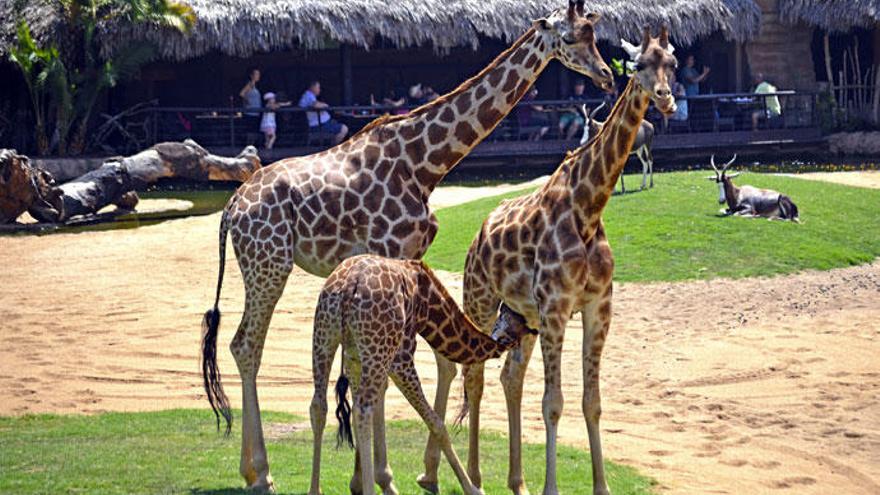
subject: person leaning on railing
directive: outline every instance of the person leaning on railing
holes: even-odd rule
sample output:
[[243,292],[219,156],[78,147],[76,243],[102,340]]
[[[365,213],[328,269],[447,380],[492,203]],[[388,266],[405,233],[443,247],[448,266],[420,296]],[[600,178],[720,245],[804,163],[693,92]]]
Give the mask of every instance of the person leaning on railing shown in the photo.
[[319,111],[306,112],[310,132],[322,133],[334,135],[334,144],[340,143],[348,133],[348,127],[332,118],[326,109],[330,107],[328,104],[318,100],[321,90],[321,85],[319,81],[313,81],[302,95],[299,101],[298,106],[305,109],[314,109]]
[[245,111],[243,113],[243,124],[246,132],[255,135],[260,132],[262,101],[261,95],[256,85],[260,81],[261,73],[257,67],[249,67],[247,70],[248,81],[238,94],[242,100]]

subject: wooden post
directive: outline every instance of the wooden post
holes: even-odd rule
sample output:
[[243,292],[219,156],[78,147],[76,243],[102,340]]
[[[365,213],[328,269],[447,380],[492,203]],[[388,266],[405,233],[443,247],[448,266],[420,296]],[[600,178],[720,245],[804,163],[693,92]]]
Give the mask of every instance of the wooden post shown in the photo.
[[743,90],[744,71],[743,56],[743,45],[738,42],[735,45],[734,63],[735,65],[735,92],[740,94]]
[[344,105],[353,105],[353,98],[352,71],[351,56],[351,49],[350,45],[344,43],[340,45],[342,92],[342,100]]

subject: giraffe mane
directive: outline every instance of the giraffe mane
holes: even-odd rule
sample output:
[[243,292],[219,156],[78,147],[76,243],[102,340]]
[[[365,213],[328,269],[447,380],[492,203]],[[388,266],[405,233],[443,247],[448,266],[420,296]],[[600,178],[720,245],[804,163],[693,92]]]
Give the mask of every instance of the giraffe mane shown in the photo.
[[462,83],[455,89],[402,115],[393,115],[385,114],[370,122],[349,139],[352,139],[376,128],[384,125],[405,120],[423,114],[436,107],[447,104],[453,97],[470,89],[484,76],[490,71],[498,66],[501,62],[505,58],[531,38],[536,29],[533,25],[517,40],[478,73]]

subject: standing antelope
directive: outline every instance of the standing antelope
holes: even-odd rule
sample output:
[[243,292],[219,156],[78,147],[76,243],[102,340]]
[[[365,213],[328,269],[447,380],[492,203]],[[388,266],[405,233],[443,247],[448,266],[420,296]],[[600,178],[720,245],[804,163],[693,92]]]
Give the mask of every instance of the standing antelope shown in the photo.
[[726,215],[732,215],[758,217],[765,217],[769,219],[776,219],[791,220],[799,223],[798,209],[790,197],[773,190],[756,188],[748,185],[737,187],[732,183],[731,179],[739,175],[739,172],[727,175],[727,169],[736,159],[736,155],[719,170],[716,166],[713,154],[709,162],[716,174],[705,178],[715,181],[719,187],[719,196],[718,200],[720,204],[727,203],[727,208],[721,211]]
[[[648,175],[650,174],[650,187],[653,188],[653,158],[651,149],[655,132],[653,124],[647,120],[643,120],[640,125],[635,141],[629,153],[634,155],[639,159],[643,166],[643,177],[641,189],[645,189]],[[579,144],[583,145],[589,141],[590,136],[597,135],[606,122],[595,120],[595,116],[601,108],[605,107],[605,101],[591,112],[588,112],[586,105],[582,105],[581,110],[585,118],[585,122],[583,135]],[[621,192],[625,194],[624,174],[620,175]]]

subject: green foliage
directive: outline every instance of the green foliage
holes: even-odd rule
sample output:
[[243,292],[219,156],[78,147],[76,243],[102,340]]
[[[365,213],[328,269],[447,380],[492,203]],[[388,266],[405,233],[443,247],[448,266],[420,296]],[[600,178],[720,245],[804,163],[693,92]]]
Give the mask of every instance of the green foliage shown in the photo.
[[[94,416],[67,416],[47,415],[0,418],[0,493],[99,493],[104,494],[209,493],[246,494],[239,473],[240,430],[237,424],[232,436],[226,439],[214,429],[213,416],[207,410],[171,410],[151,413],[111,413]],[[263,420],[267,433],[267,448],[273,476],[280,494],[305,493],[309,487],[312,451],[312,435],[307,421],[288,414],[263,412]],[[398,488],[404,493],[421,493],[414,480],[422,470],[422,456],[427,430],[420,421],[390,422],[387,431],[389,459]],[[322,486],[326,495],[346,494],[353,467],[353,450],[335,448],[335,422],[328,421],[322,455]],[[506,493],[507,441],[498,433],[486,433],[480,437],[485,493]],[[580,493],[591,484],[589,454],[578,449],[561,445],[559,449],[559,487],[565,493]],[[653,494],[653,482],[630,468],[606,462],[607,478],[614,494]],[[538,490],[543,479],[544,449],[542,445],[526,444],[524,448],[525,477],[534,490]],[[460,488],[445,460],[441,466],[441,493],[461,493]],[[460,458],[466,459],[467,433],[463,430],[453,437]],[[297,433],[279,435],[280,425]]]
[[144,44],[133,44],[107,55],[103,54],[97,34],[102,26],[122,22],[130,24],[147,23],[188,32],[195,22],[194,12],[188,5],[168,0],[61,0],[66,16],[64,24],[74,42],[60,49],[55,46],[40,48],[34,42],[27,24],[23,20],[18,31],[18,46],[13,49],[9,59],[21,69],[34,105],[38,153],[43,155],[49,151],[46,135],[50,120],[54,120],[54,128],[59,139],[58,155],[79,154],[84,150],[91,114],[99,97],[108,89],[116,85],[119,81],[135,77],[142,66],[154,59],[154,47]]
[[[870,262],[880,255],[880,191],[779,176],[746,173],[734,181],[739,184],[747,184],[779,190],[790,196],[799,207],[802,224],[761,219],[719,216],[716,184],[704,179],[705,172],[655,174],[656,188],[642,192],[614,196],[606,208],[604,217],[607,233],[615,254],[615,281],[659,281],[776,275],[808,269],[827,269]],[[525,193],[520,193],[484,199],[438,211],[439,232],[425,260],[435,269],[462,271],[467,250],[480,225],[501,199]],[[629,184],[640,184],[641,175],[626,176]]]

